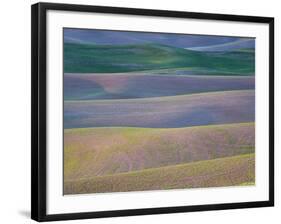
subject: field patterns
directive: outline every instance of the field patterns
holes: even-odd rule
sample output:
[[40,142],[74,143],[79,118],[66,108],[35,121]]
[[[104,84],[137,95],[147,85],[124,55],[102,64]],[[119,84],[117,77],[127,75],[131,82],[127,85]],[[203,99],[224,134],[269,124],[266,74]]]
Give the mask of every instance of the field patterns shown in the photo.
[[250,38],[175,34],[76,29],[64,28],[64,194],[98,193],[193,188],[255,185],[255,40]]

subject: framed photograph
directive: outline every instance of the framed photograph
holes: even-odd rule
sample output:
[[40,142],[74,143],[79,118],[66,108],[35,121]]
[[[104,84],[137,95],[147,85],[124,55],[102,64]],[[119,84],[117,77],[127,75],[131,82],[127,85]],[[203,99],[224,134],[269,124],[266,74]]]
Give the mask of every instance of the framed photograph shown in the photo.
[[143,9],[45,3],[39,3],[32,6],[32,220],[45,221],[169,213],[274,206],[274,18]]

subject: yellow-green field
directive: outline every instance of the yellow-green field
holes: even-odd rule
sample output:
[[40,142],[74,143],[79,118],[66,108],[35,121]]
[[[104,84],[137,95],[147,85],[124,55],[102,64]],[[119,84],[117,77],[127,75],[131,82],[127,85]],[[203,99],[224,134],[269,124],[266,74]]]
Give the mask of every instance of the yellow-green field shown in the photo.
[[255,155],[253,153],[243,155],[196,162],[157,168],[148,169],[117,174],[90,178],[80,179],[69,181],[65,181],[64,190],[64,194],[95,193],[108,192],[158,190],[187,188],[212,187],[242,185],[250,185],[254,184],[255,178]]
[[145,190],[198,187],[209,187],[241,185],[254,182],[254,144],[255,140],[254,123],[239,123],[235,124],[214,125],[183,128],[132,128],[128,127],[65,129],[64,138],[64,193],[69,194]]

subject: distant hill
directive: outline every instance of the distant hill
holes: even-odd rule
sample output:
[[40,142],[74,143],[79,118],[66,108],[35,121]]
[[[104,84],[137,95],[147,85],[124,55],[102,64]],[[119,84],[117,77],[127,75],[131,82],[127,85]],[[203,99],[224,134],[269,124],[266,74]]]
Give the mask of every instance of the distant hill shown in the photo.
[[238,39],[238,40],[230,42],[219,44],[214,45],[197,47],[187,48],[187,49],[199,51],[205,51],[203,52],[209,51],[213,51],[211,52],[218,51],[234,51],[238,49],[245,48],[250,48],[254,49],[255,45],[255,41],[252,39]]
[[64,43],[64,72],[69,73],[111,73],[153,70],[177,68],[196,68],[196,72],[201,69],[203,70],[205,74],[231,74],[248,75],[254,73],[254,52],[250,51],[219,52],[202,52],[168,46],[164,45],[152,44],[124,45],[102,45],[71,43]]
[[142,32],[121,31],[113,30],[84,29],[70,28],[64,28],[64,42],[71,43],[83,43],[88,44],[109,45],[107,44],[114,45],[143,44],[150,43],[156,43],[169,46],[181,48],[218,45],[221,44],[234,42],[239,41],[245,41],[249,40],[247,46],[251,46],[255,42],[254,38],[227,36],[200,35],[196,35],[173,33]]

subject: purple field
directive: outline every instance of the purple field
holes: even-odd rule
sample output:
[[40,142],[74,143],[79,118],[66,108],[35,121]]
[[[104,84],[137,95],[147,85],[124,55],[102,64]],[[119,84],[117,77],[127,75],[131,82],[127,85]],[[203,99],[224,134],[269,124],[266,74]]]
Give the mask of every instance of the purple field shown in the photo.
[[144,127],[165,128],[184,127],[202,125],[230,123],[251,122],[255,120],[255,94],[254,90],[243,90],[239,91],[232,91],[214,92],[166,97],[147,98],[135,99],[105,100],[81,101],[64,101],[64,128],[95,127],[111,127],[115,126],[122,127]]
[[255,80],[253,76],[207,76],[175,75],[174,74],[168,75],[162,75],[151,73],[140,72],[136,73],[110,74],[79,74],[68,73],[64,75],[64,96],[65,100],[81,100],[104,99],[126,99],[152,97],[170,96],[195,93],[231,90],[240,90],[255,89]]

